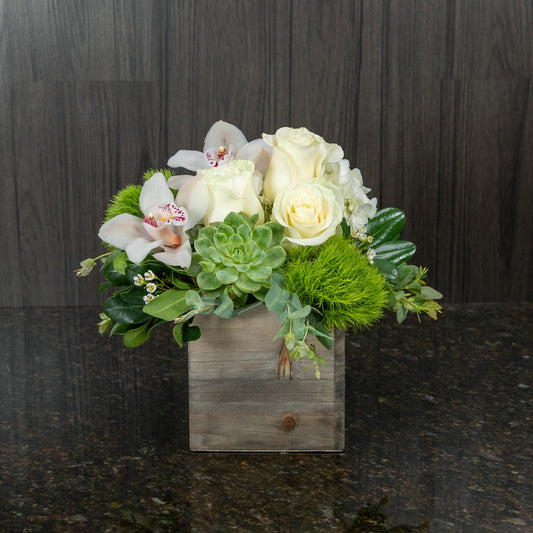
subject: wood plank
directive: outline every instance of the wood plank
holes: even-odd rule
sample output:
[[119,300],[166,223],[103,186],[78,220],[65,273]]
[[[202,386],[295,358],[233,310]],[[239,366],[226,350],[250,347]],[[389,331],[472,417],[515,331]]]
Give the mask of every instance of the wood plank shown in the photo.
[[[297,362],[292,379],[279,379],[278,370],[280,343],[272,343],[271,339],[279,327],[277,316],[262,307],[257,307],[233,320],[235,327],[224,328],[225,321],[213,315],[198,316],[202,335],[201,340],[189,344],[189,403],[191,448],[198,450],[341,450],[344,446],[344,336],[341,331],[336,335],[335,360],[332,351],[324,350],[329,362],[322,370],[322,379],[317,380],[313,371],[301,371],[304,361]],[[296,427],[288,432],[281,429],[284,418],[289,412]],[[243,361],[238,360],[241,350],[244,354]],[[207,343],[207,355],[202,347]]]
[[[153,150],[158,147],[157,86],[149,82],[108,84],[88,83],[57,85],[41,82],[17,84],[13,104],[15,174],[18,178],[18,211],[26,217],[31,216],[33,234],[20,240],[22,284],[33,289],[24,293],[23,304],[45,306],[75,304],[94,304],[102,301],[102,295],[98,295],[97,286],[101,279],[96,275],[79,281],[73,273],[80,260],[97,255],[105,250],[97,235],[109,198],[124,185],[141,181],[139,157],[144,168],[154,166]],[[39,258],[39,268],[35,268],[35,258]]]
[[226,417],[218,415],[216,416],[195,416],[190,425],[190,444],[192,450],[209,449],[213,451],[233,450],[237,447],[240,451],[293,450],[333,450],[333,435],[334,429],[332,417],[314,416],[307,416],[301,415],[292,431],[284,431],[281,427],[282,416],[271,416],[263,414],[240,417],[233,415]]
[[[442,214],[439,233],[439,253],[435,267],[438,272],[439,286],[444,287],[449,301],[501,301],[531,297],[530,273],[532,268],[531,237],[532,219],[530,205],[532,197],[531,176],[524,178],[525,161],[531,161],[532,123],[530,97],[530,84],[528,80],[477,80],[459,81],[443,82],[442,152],[440,166],[439,210]],[[441,226],[446,219],[450,222],[448,227]]]
[[532,35],[533,21],[533,4],[526,0],[459,0],[454,3],[453,32],[453,67],[452,78],[459,79],[528,78],[533,75],[533,39]]
[[9,58],[13,81],[149,81],[160,79],[163,66],[160,60],[167,21],[163,13],[163,3],[138,0],[119,0],[112,2],[105,0],[71,0],[67,2],[60,0],[6,1],[6,15],[8,23]]

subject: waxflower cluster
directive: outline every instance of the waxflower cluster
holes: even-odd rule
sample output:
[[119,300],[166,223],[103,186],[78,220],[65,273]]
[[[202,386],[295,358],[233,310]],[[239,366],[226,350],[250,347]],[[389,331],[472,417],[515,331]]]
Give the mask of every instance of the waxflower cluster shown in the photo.
[[[106,280],[101,290],[115,287],[116,291],[105,301],[100,331],[122,334],[126,344],[133,347],[148,339],[154,327],[165,321],[174,321],[174,336],[180,343],[194,340],[201,334],[193,323],[195,315],[213,313],[229,319],[260,303],[279,315],[282,333],[289,327],[288,346],[293,357],[315,357],[306,341],[311,333],[326,346],[332,345],[328,328],[347,327],[359,329],[371,324],[385,307],[395,312],[400,323],[409,311],[435,318],[441,307],[434,301],[442,296],[424,283],[426,270],[406,264],[415,251],[415,244],[398,239],[406,218],[399,209],[389,208],[378,211],[376,198],[369,198],[360,170],[351,167],[341,147],[304,128],[283,127],[249,142],[238,127],[219,120],[208,130],[202,151],[181,149],[168,159],[168,168],[188,170],[186,175],[167,169],[146,172],[143,184],[124,187],[112,200],[98,235],[110,251],[97,258],[84,260],[76,274],[86,276],[101,259]],[[363,298],[343,297],[343,308],[325,318],[327,309],[333,309],[347,283],[339,273],[363,280],[373,290]],[[315,274],[318,280],[324,271],[323,288],[309,296],[306,285],[297,283],[319,259],[328,258]],[[294,337],[294,315],[303,324]],[[287,289],[288,279],[294,281],[293,292]],[[351,290],[362,290],[356,283]]]

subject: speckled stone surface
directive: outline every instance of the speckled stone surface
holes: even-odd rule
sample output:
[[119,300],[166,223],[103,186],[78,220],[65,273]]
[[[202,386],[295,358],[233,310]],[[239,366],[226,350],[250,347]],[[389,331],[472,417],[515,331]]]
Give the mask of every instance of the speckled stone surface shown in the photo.
[[[243,532],[414,531],[427,520],[430,532],[528,532],[533,530],[532,489],[531,375],[533,336],[533,304],[509,305],[448,306],[438,322],[409,320],[399,327],[390,316],[367,334],[346,336],[346,451],[340,454],[240,454],[193,453],[188,450],[187,355],[172,342],[170,329],[163,329],[149,343],[135,350],[124,348],[120,338],[103,338],[97,334],[98,308],[0,310],[0,532],[124,531],[186,531]],[[366,502],[379,508],[382,520],[373,522],[364,515]]]

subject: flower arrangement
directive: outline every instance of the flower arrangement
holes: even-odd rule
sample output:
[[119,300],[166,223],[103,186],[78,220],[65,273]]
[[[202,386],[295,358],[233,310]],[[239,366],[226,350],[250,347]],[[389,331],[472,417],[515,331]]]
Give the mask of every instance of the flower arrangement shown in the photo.
[[202,331],[193,323],[196,315],[213,313],[228,320],[260,304],[279,316],[280,328],[276,338],[283,337],[291,358],[311,358],[319,378],[319,365],[326,363],[316,352],[313,337],[330,350],[333,342],[329,332],[337,328],[364,329],[377,321],[385,308],[395,312],[399,323],[411,312],[437,318],[441,294],[425,284],[426,269],[406,263],[416,251],[414,243],[398,239],[405,222],[405,214],[397,208],[376,209],[376,198],[370,200],[359,169],[351,169],[340,147],[303,128],[283,128],[249,142],[237,127],[219,120],[208,131],[202,152],[182,149],[169,159],[168,167],[187,169],[195,174],[176,175],[168,169],[146,171],[143,185],[129,185],[118,192],[109,204],[99,236],[110,249],[100,257],[83,260],[77,274],[85,277],[101,260],[105,281],[99,290],[116,289],[105,301],[99,325],[100,333],[122,334],[126,345],[134,348],[147,340],[156,326],[172,321],[174,339],[180,344],[198,339]]

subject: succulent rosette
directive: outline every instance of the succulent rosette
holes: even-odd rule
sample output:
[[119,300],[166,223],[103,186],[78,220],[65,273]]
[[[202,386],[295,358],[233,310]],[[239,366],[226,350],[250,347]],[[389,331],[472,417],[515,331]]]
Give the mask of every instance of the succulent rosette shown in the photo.
[[244,303],[248,294],[252,294],[261,301],[271,285],[270,280],[273,273],[284,263],[286,255],[280,243],[282,239],[282,228],[274,222],[254,226],[257,218],[231,212],[222,222],[207,226],[201,229],[195,242],[195,252],[191,269],[198,268],[197,282],[200,289],[206,294],[223,291],[237,303]]

